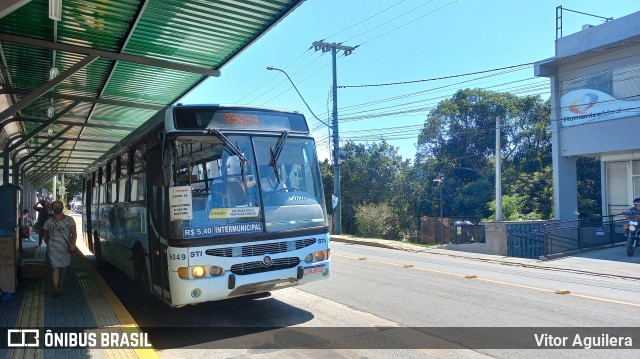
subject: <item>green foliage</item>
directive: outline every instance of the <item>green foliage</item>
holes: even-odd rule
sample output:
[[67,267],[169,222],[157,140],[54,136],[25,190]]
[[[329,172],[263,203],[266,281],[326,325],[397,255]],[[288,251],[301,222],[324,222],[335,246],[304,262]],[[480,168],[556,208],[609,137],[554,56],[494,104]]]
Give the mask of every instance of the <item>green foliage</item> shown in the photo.
[[475,89],[459,90],[451,99],[444,100],[430,113],[420,134],[416,156],[417,164],[434,173],[443,173],[446,179],[443,183],[444,216],[462,216],[489,217],[493,210],[486,206],[488,202],[495,199],[495,160],[496,118],[501,124],[500,134],[502,167],[502,184],[505,195],[522,198],[529,198],[519,211],[522,217],[550,217],[552,213],[551,135],[548,125],[550,121],[550,101],[543,102],[539,97],[531,96],[521,98],[511,94]]
[[345,162],[341,165],[342,227],[346,233],[356,233],[355,210],[358,205],[367,203],[372,204],[390,203],[394,194],[393,187],[394,181],[402,169],[406,165],[398,154],[396,148],[383,141],[381,143],[367,144],[357,144],[350,142],[346,143],[341,149],[347,154]]
[[[83,187],[83,179],[81,174],[66,174],[65,177],[65,187],[66,191],[65,198],[65,203],[66,203],[72,200],[73,196],[82,193]],[[59,185],[61,183],[58,181]]]
[[[524,203],[526,203],[526,199],[524,198],[513,195],[503,195],[502,199],[503,221],[508,221],[539,220],[541,216],[536,212],[523,213]],[[488,203],[489,209],[493,214],[484,220],[488,221],[495,221],[496,200],[495,199]]]
[[[83,179],[81,174],[65,174],[65,186],[66,194],[64,199],[65,203],[66,203],[72,199],[74,195],[82,193],[83,187]],[[43,188],[46,188],[49,194],[53,194],[53,179],[44,185]],[[56,190],[59,194],[59,189],[62,184],[61,181],[61,176],[58,176],[56,183]],[[39,195],[42,196],[42,188],[38,190]],[[62,198],[59,199],[62,200]]]
[[600,165],[600,158],[593,158],[579,157],[576,162],[578,202],[578,211],[580,214],[580,218],[596,218],[602,215]]
[[333,181],[334,181],[333,171],[334,171],[332,164],[326,159],[320,163],[320,167],[323,186],[325,201],[326,206],[328,214],[333,215],[332,201],[332,197],[334,185]]
[[[551,219],[553,215],[553,179],[551,154],[550,103],[536,96],[520,97],[511,94],[475,89],[465,89],[442,101],[430,112],[419,135],[415,160],[412,164],[399,156],[396,148],[384,142],[365,144],[349,142],[341,146],[348,156],[341,166],[342,228],[344,233],[375,234],[375,236],[414,237],[419,215],[439,217],[441,209],[444,217],[469,217],[495,219],[495,164],[496,118],[500,123],[501,160],[502,166],[503,220]],[[579,209],[582,218],[601,214],[599,158],[578,158],[578,177]],[[331,214],[331,194],[333,190],[333,166],[326,161],[321,164],[327,207]],[[432,180],[441,173],[445,177],[441,183]]]
[[370,238],[381,238],[394,239],[395,228],[395,216],[389,206],[385,204],[363,204],[357,206],[355,211],[356,231],[357,235]]
[[490,213],[486,203],[496,196],[494,195],[495,185],[491,178],[481,178],[477,180],[463,185],[459,188],[457,197],[454,200],[453,208],[462,209],[460,212],[464,211],[462,216],[467,217],[482,218],[488,216]]

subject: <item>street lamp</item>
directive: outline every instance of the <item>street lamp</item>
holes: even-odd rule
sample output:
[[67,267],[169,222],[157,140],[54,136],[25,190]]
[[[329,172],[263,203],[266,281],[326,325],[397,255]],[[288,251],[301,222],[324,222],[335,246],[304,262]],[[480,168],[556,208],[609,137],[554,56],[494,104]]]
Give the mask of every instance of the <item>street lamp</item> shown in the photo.
[[315,118],[324,125],[328,127],[328,128],[332,128],[331,126],[317,117],[313,112],[299,91],[294,83],[289,76],[284,70],[270,66],[266,68],[266,69],[270,71],[277,71],[281,72],[287,77],[291,84],[298,94],[308,109]]
[[340,153],[338,139],[337,104],[335,95],[337,90],[335,74],[335,55],[334,58],[334,123],[335,126],[331,126],[317,117],[313,112],[289,76],[284,70],[270,66],[266,69],[271,71],[275,70],[281,72],[286,76],[306,106],[314,117],[321,123],[333,131],[334,141],[333,157],[334,167],[334,191],[335,195],[332,196],[332,200],[338,199],[336,203],[332,202],[334,210],[334,216],[335,220],[334,225],[334,230],[335,234],[341,234],[341,218],[340,214],[341,206],[340,179],[339,160]]

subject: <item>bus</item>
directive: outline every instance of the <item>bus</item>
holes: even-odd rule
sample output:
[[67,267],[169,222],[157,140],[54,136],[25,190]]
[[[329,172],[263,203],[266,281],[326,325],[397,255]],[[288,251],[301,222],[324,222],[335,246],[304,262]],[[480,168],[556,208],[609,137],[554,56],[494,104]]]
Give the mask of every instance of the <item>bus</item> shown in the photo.
[[314,140],[304,117],[301,113],[255,107],[220,105],[178,105],[164,109],[127,136],[88,167],[84,174],[83,239],[94,255],[98,266],[108,263],[135,280],[146,290],[162,299],[172,307],[272,291],[330,278],[330,236],[320,170]]

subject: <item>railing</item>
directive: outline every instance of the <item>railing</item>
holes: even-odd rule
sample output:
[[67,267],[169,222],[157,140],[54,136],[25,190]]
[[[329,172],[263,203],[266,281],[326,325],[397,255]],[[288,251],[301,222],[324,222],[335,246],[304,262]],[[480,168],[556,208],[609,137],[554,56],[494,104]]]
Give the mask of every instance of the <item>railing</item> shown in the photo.
[[563,25],[563,11],[567,11],[571,12],[601,19],[606,21],[604,22],[612,21],[614,17],[604,17],[596,15],[578,11],[565,8],[561,6],[556,6],[556,40],[563,37],[563,33],[562,29]]
[[585,219],[570,221],[556,221],[545,224],[544,234],[545,242],[545,255],[553,254],[575,250],[581,250],[625,241],[623,230],[623,226],[626,221],[621,215],[614,215],[590,219]]
[[536,222],[532,222],[510,223],[506,225],[507,253],[508,256],[524,258],[537,258],[545,254],[545,247],[544,228],[545,222],[540,221]]
[[506,228],[507,240],[507,256],[527,258],[537,258],[541,256],[577,250],[581,250],[606,245],[612,245],[616,243],[625,241],[623,226],[626,221],[621,215],[616,215],[587,219],[564,221],[538,222],[530,223],[509,223]]

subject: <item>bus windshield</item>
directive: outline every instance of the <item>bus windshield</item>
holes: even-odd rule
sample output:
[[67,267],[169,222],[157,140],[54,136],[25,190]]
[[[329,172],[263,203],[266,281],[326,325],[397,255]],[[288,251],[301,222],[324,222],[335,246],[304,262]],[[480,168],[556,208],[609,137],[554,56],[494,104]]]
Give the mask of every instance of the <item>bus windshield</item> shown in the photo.
[[[276,147],[279,137],[235,135],[229,135],[227,144],[214,136],[180,136],[170,141],[170,209],[172,233],[175,238],[207,238],[240,234],[287,231],[327,225],[326,212],[318,164],[313,140],[308,138],[289,138],[281,144],[281,151],[276,163],[272,162],[271,152]],[[245,157],[247,162],[239,160],[237,153]],[[229,143],[235,147],[229,149]]]

